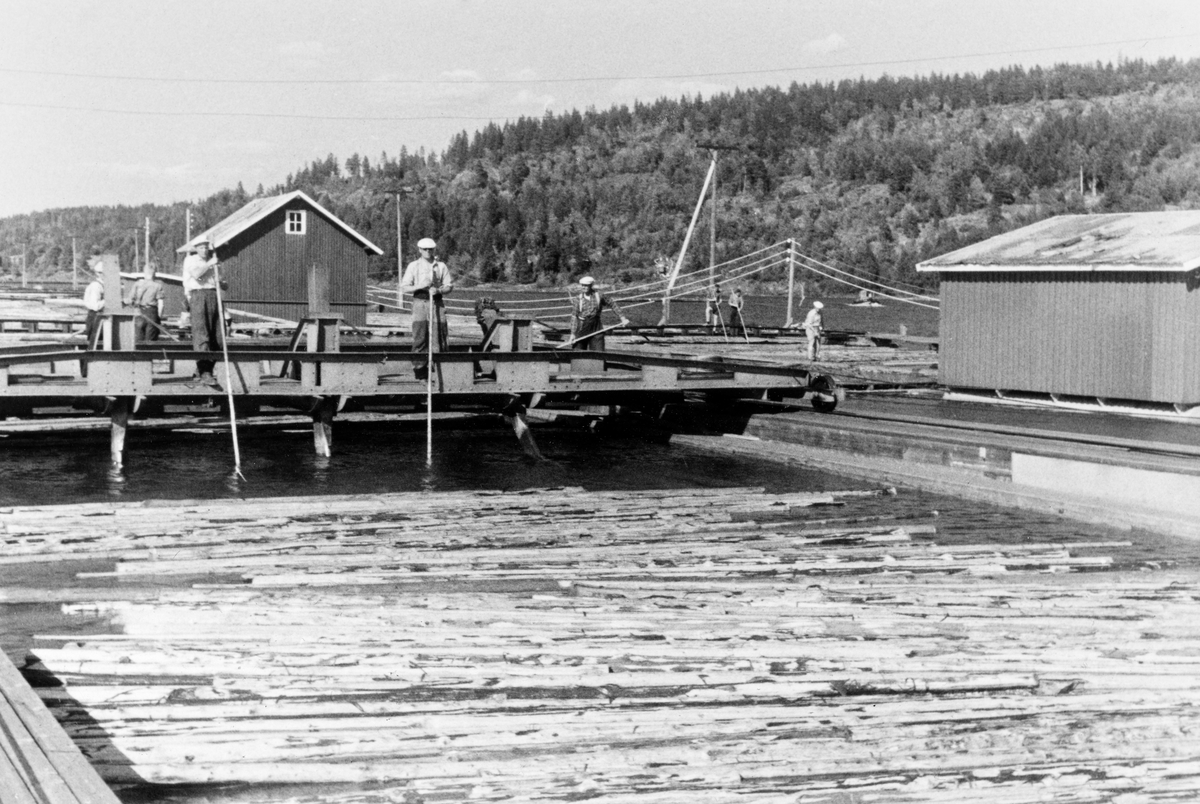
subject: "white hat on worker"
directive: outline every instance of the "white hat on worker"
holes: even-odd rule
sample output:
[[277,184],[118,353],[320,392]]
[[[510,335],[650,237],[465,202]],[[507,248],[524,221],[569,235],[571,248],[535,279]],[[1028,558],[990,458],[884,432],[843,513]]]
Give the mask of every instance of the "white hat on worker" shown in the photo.
[[594,279],[590,276],[584,276],[579,280],[579,284],[586,287],[594,285]]
[[822,309],[824,306],[822,302],[818,301],[814,301],[813,303],[813,307],[817,309]]
[[417,246],[420,249],[435,249],[437,244],[433,239],[427,237],[422,239],[418,241]]

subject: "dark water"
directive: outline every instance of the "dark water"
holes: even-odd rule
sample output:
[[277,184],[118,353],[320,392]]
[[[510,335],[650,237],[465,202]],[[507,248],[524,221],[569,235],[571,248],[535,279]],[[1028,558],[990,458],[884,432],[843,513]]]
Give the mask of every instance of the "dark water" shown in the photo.
[[53,441],[10,437],[0,442],[0,505],[42,504],[159,499],[197,499],[479,489],[510,490],[568,485],[591,489],[658,489],[694,486],[758,485],[774,491],[859,487],[818,472],[792,471],[739,459],[703,457],[667,446],[655,439],[558,428],[534,428],[537,444],[548,460],[538,463],[525,456],[508,426],[498,417],[472,425],[435,423],[433,461],[427,467],[424,423],[334,424],[334,456],[325,459],[314,454],[310,427],[239,432],[243,479],[236,476],[229,432],[130,432],[123,471],[110,471],[107,432],[73,434]]

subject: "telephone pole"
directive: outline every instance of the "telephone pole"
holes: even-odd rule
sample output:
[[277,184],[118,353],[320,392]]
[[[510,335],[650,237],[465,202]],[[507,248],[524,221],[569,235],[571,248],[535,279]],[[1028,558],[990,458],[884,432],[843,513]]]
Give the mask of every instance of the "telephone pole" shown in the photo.
[[401,200],[404,194],[412,192],[412,187],[403,186],[393,188],[392,192],[395,198],[396,210],[397,250],[397,308],[403,307],[403,292],[402,285],[404,268],[402,240],[402,221]]
[[[716,253],[716,227],[717,205],[717,174],[714,169],[712,181],[710,219],[710,250],[709,283],[710,292],[715,283]],[[715,149],[711,150],[714,167],[717,163],[718,151]]]
[[78,264],[77,259],[76,236],[75,234],[71,234],[72,250],[72,286],[73,290],[77,290],[78,282]]

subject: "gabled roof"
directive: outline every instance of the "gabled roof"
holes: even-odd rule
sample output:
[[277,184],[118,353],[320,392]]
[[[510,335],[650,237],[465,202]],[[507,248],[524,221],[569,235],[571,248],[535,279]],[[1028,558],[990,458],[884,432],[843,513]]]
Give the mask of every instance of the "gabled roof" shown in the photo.
[[196,243],[203,239],[208,239],[215,247],[227,243],[239,234],[296,199],[302,199],[329,221],[375,254],[382,255],[382,250],[331,213],[302,191],[297,190],[287,194],[253,200],[209,229],[194,236],[188,243],[176,250],[179,254],[193,251]]
[[1200,268],[1200,210],[1057,216],[920,263],[916,269],[923,272],[1019,271],[1118,272],[1187,272]]

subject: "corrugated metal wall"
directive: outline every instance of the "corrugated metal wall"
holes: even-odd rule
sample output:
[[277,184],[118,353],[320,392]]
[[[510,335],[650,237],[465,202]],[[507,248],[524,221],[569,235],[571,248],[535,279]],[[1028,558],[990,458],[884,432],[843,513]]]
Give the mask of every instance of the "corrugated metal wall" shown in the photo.
[[1182,274],[1092,274],[1073,272],[948,272],[941,275],[940,375],[943,384],[954,387],[1014,390],[1175,403],[1200,403],[1200,290],[1189,290]]

